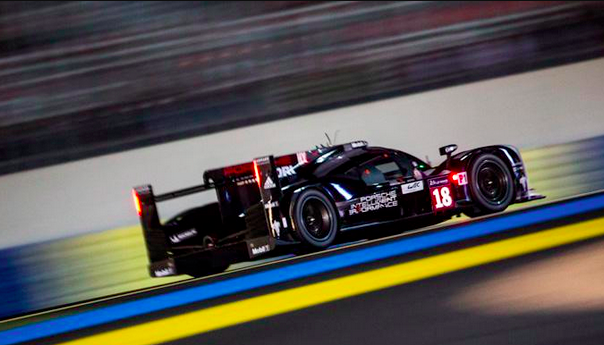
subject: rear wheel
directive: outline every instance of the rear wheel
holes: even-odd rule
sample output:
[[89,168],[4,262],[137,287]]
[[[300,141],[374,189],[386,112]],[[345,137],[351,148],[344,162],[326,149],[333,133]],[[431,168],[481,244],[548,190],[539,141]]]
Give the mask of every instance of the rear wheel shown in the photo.
[[470,191],[475,205],[474,209],[468,210],[464,212],[467,216],[475,217],[491,213],[500,212],[504,210],[513,202],[514,192],[513,178],[509,169],[501,159],[491,154],[485,154],[478,157],[472,164],[470,168]]
[[331,245],[335,239],[338,231],[338,222],[336,210],[332,203],[322,192],[315,190],[306,190],[296,199],[292,209],[292,218],[294,222],[295,232],[300,241],[309,247],[318,249],[325,248]]

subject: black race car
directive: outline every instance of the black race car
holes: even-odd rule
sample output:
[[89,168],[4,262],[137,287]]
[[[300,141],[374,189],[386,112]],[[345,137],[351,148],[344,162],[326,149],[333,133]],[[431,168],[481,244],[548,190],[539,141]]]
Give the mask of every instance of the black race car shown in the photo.
[[[133,194],[141,222],[150,263],[149,267],[152,278],[183,274],[201,276],[225,270],[231,264],[271,255],[279,248],[293,248],[318,249],[330,247],[341,232],[398,221],[406,225],[422,219],[435,223],[463,213],[472,217],[503,211],[511,204],[544,198],[530,191],[524,164],[518,150],[511,146],[487,146],[455,154],[457,145],[442,146],[439,153],[447,159],[435,168],[413,156],[397,150],[378,147],[369,147],[364,140],[341,145],[326,147],[279,157],[265,156],[243,164],[206,171],[203,177],[205,184],[156,196],[149,184],[135,188]],[[188,210],[161,224],[156,203],[204,191],[215,188],[218,202]]]

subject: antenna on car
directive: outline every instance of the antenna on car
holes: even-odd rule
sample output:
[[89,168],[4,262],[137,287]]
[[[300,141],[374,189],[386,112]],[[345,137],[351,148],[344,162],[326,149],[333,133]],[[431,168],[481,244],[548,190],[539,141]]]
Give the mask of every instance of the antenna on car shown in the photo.
[[336,142],[337,135],[339,131],[340,130],[336,130],[334,134],[334,137],[333,142],[330,137],[326,132],[324,133],[327,138],[328,141],[327,146],[330,147],[336,144],[337,140]]

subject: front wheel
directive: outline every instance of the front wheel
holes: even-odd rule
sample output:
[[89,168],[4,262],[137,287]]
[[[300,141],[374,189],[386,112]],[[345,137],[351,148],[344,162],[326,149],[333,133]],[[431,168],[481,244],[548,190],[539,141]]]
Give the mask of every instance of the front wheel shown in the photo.
[[464,212],[467,216],[474,217],[503,211],[513,202],[514,190],[513,178],[510,171],[504,162],[499,158],[491,154],[485,154],[478,157],[472,164],[470,168],[470,191],[474,202],[475,208]]
[[323,193],[317,190],[309,189],[301,193],[292,206],[291,213],[294,224],[295,233],[299,240],[308,247],[319,249],[326,248],[332,244],[336,237],[338,230],[338,220],[335,208],[329,198]]

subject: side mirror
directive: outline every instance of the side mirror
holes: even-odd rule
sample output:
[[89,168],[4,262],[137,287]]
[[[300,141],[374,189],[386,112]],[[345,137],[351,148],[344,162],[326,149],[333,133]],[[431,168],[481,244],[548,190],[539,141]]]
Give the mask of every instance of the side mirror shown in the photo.
[[453,152],[457,150],[458,146],[454,144],[450,144],[452,145],[442,146],[444,147],[439,148],[439,152],[441,156],[445,156],[450,157]]
[[444,146],[439,149],[439,152],[441,156],[442,156],[446,155],[447,157],[446,162],[446,166],[448,170],[450,163],[450,159],[453,152],[457,150],[458,146],[454,144],[452,144],[450,145]]

